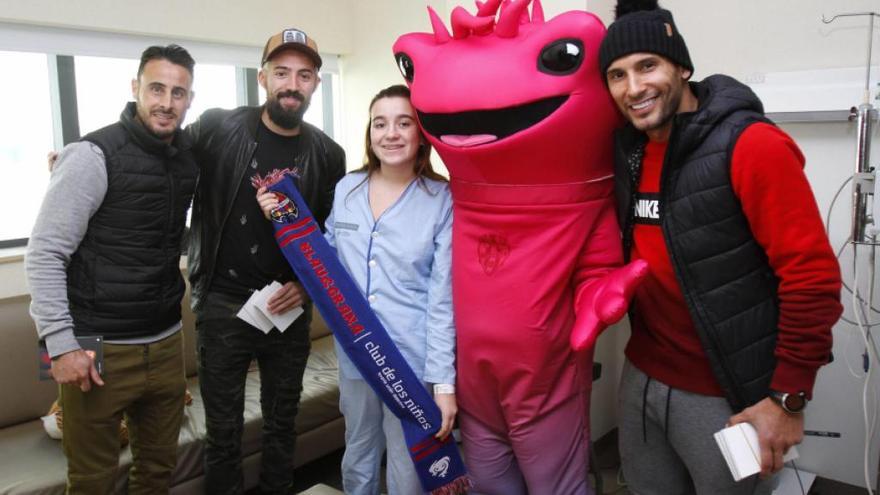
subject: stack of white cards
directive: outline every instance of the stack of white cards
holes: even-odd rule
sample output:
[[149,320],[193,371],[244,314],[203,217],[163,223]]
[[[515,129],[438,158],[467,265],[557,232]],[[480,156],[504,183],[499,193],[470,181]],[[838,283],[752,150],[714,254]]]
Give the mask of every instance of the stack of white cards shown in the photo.
[[[729,468],[735,481],[737,481],[760,472],[761,456],[757,433],[754,427],[748,423],[740,423],[715,433],[714,437]],[[783,457],[783,461],[787,462],[798,458],[798,452],[793,445]]]
[[304,311],[300,305],[282,314],[271,314],[267,308],[268,299],[282,286],[278,281],[274,281],[262,289],[254,292],[248,300],[242,307],[237,314],[239,318],[258,329],[266,333],[277,327],[283,333]]

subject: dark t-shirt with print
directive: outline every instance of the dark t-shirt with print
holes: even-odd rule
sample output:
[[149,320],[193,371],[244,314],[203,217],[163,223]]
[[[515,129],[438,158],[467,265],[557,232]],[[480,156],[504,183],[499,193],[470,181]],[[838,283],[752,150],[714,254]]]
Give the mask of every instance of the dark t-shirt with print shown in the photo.
[[225,293],[246,296],[253,290],[258,290],[275,280],[282,283],[296,279],[295,275],[282,254],[274,238],[274,229],[271,223],[265,219],[256,199],[257,187],[252,183],[274,172],[287,169],[298,174],[302,170],[300,136],[281,136],[269,130],[261,121],[258,128],[256,138],[257,146],[254,158],[247,168],[237,192],[229,217],[225,224],[220,244],[213,284],[213,289]]

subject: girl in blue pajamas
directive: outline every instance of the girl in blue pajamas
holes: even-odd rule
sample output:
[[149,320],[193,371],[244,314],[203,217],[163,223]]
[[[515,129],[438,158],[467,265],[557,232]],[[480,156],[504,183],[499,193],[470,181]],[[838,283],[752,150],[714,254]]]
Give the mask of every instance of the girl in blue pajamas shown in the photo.
[[[431,148],[418,127],[408,88],[397,84],[383,90],[372,99],[365,142],[366,160],[362,168],[347,175],[337,184],[332,212],[326,223],[326,239],[336,248],[341,261],[358,285],[408,363],[423,382],[432,389],[443,418],[442,428],[437,435],[440,439],[450,433],[457,409],[455,395],[455,335],[452,310],[451,271],[452,204],[446,179],[434,171],[429,160]],[[387,449],[387,488],[390,495],[420,494],[422,490],[407,449],[399,420],[385,407],[341,349],[337,346],[340,369],[340,406],[346,422],[346,450],[341,464],[345,493],[355,495],[374,495],[379,493],[380,464],[383,450]]]

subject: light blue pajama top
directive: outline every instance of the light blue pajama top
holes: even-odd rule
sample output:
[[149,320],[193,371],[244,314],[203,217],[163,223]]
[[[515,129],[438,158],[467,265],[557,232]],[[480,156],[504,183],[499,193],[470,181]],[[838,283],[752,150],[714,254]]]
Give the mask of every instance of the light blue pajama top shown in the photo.
[[[364,172],[352,172],[337,183],[332,211],[326,222],[326,239],[335,248],[342,263],[364,294],[371,306],[410,366],[422,381],[433,384],[455,384],[455,331],[453,321],[451,271],[452,204],[448,184],[423,178],[414,180],[394,203],[374,222],[368,198],[369,183]],[[336,349],[342,376],[348,379],[360,379],[361,375],[337,343]]]

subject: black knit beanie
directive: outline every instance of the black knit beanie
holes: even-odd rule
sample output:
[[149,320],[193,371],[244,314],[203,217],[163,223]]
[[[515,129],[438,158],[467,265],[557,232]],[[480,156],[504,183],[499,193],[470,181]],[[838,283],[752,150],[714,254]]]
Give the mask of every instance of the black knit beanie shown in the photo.
[[600,47],[599,58],[601,73],[604,77],[608,68],[614,60],[632,53],[645,52],[658,54],[693,72],[693,67],[686,44],[676,26],[671,13],[667,10],[659,8],[657,0],[618,0],[615,12],[615,20],[609,27]]

